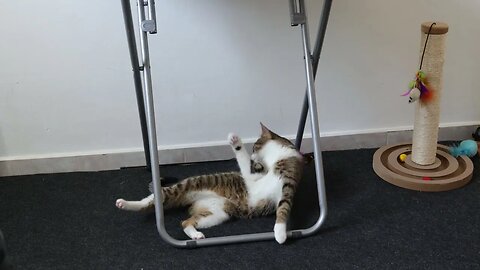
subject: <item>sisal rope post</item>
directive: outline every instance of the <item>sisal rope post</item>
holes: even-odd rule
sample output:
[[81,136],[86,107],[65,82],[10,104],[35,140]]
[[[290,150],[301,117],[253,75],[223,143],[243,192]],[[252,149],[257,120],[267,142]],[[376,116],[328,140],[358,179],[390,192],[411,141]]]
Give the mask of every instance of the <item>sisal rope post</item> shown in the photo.
[[[446,34],[448,31],[448,25],[444,23],[437,23],[432,26],[424,54],[422,69],[426,75],[428,80],[428,84],[433,91],[435,96],[432,101],[426,102],[417,101],[416,103],[412,150],[412,161],[420,165],[429,165],[434,163],[436,159],[440,108],[440,101],[443,83],[443,68],[445,52],[445,46]],[[420,58],[424,50],[424,45],[432,22],[424,22],[421,27],[421,45]]]
[[474,167],[472,160],[467,156],[463,155],[456,158],[451,155],[448,147],[437,143],[438,137],[439,115],[440,110],[439,106],[442,89],[442,76],[445,51],[445,40],[448,27],[445,23],[422,23],[421,54],[426,53],[420,59],[419,69],[423,71],[415,74],[415,80],[410,82],[409,86],[410,90],[401,96],[409,96],[409,102],[416,102],[413,144],[397,144],[383,146],[376,151],[373,157],[373,169],[380,178],[396,186],[413,190],[434,192],[445,191],[459,188],[469,183],[472,178]]

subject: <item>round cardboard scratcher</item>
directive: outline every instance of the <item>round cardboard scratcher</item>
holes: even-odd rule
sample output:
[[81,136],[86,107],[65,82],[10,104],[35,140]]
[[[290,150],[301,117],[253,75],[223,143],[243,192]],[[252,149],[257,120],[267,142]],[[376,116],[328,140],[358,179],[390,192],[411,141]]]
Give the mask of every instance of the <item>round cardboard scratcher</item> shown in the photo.
[[[373,159],[373,168],[377,175],[386,181],[397,186],[413,190],[434,192],[452,190],[464,186],[471,180],[473,172],[473,164],[469,157],[463,156],[455,158],[449,154],[448,147],[443,145],[437,145],[437,153],[435,162],[430,165],[420,165],[415,163],[411,160],[412,144],[397,144],[382,147],[375,152]],[[407,159],[403,162],[398,158],[402,154],[407,155]]]

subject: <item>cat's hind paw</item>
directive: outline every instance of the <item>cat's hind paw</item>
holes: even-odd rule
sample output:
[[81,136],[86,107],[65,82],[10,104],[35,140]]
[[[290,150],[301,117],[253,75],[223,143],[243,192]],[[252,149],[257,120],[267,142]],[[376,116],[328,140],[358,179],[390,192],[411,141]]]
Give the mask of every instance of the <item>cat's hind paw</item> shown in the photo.
[[122,209],[124,209],[126,205],[126,201],[123,199],[117,199],[116,202],[116,204],[115,204],[117,208]]
[[242,149],[243,144],[239,136],[233,133],[230,133],[228,136],[228,141],[230,145],[231,145],[234,150],[238,151]]
[[286,243],[285,242],[287,238],[286,229],[286,224],[284,223],[276,223],[274,227],[274,232],[275,240],[280,244]]

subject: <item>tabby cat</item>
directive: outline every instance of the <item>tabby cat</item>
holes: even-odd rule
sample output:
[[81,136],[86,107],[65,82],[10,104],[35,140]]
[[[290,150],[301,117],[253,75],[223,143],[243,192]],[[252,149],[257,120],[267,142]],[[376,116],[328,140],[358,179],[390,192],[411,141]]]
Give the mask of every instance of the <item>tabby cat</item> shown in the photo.
[[[182,222],[183,231],[192,239],[200,239],[206,237],[197,228],[207,228],[224,222],[232,217],[245,218],[266,215],[276,212],[276,222],[274,228],[274,233],[276,241],[281,244],[286,241],[286,224],[292,205],[293,198],[297,185],[302,177],[303,157],[289,140],[278,135],[271,131],[262,124],[262,133],[260,138],[254,143],[252,156],[248,154],[240,138],[234,134],[229,134],[228,139],[236,157],[241,172],[231,172],[189,177],[178,183],[168,187],[162,187],[163,203],[166,209],[175,207],[190,206],[190,217]],[[142,211],[154,208],[154,195],[153,194],[139,201],[127,201],[123,199],[118,199],[115,204],[119,209],[133,211]]]

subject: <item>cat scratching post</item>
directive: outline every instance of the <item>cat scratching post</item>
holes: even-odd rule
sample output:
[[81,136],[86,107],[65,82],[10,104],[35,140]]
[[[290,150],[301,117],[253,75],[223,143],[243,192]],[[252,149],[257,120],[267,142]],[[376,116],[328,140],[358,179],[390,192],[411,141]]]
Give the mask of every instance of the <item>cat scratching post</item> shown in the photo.
[[[440,108],[440,101],[443,83],[443,67],[445,52],[445,42],[448,25],[438,22],[430,28],[433,22],[426,22],[421,25],[421,37],[420,60],[424,51],[424,45],[428,35],[428,40],[423,58],[422,69],[426,74],[430,88],[434,91],[434,98],[427,102],[417,101],[415,105],[415,118],[413,136],[413,144],[399,144],[381,147],[374,155],[373,162],[374,171],[384,180],[393,184],[404,188],[422,191],[445,191],[461,187],[471,180],[473,172],[473,163],[468,157],[462,156],[455,158],[449,154],[448,147],[437,144]],[[403,160],[400,159],[400,155],[407,157]]]
[[[436,158],[440,108],[440,101],[443,83],[442,76],[445,51],[445,41],[448,28],[447,24],[437,23],[431,30],[428,42],[425,49],[424,58],[422,65],[422,69],[428,77],[429,86],[435,91],[435,98],[428,102],[416,102],[415,105],[416,108],[414,126],[412,152],[412,161],[421,165],[429,165],[434,163]],[[421,44],[424,45],[430,28],[431,23],[423,23],[421,27],[422,33]],[[420,60],[424,50],[424,46],[420,46]]]

